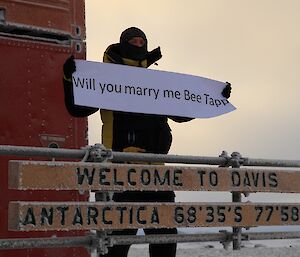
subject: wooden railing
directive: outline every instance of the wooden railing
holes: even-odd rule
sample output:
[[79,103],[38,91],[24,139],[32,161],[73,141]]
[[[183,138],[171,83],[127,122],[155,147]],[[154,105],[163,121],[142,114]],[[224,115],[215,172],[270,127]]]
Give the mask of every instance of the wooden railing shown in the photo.
[[[79,150],[88,162],[36,161],[9,161],[9,188],[19,190],[65,190],[94,191],[105,196],[101,202],[46,202],[38,202],[10,201],[8,208],[9,230],[18,231],[43,231],[96,230],[100,232],[82,237],[73,239],[84,246],[97,248],[102,253],[107,252],[107,247],[117,244],[156,242],[166,243],[171,242],[177,242],[218,240],[226,246],[233,241],[233,249],[239,249],[242,241],[250,238],[255,239],[280,238],[299,238],[299,232],[271,233],[242,233],[241,228],[248,228],[260,226],[273,226],[300,225],[300,203],[280,203],[275,201],[267,203],[242,202],[242,194],[246,196],[255,192],[290,193],[300,193],[299,183],[300,179],[300,161],[269,160],[242,158],[239,154],[235,153],[229,156],[224,153],[220,157],[198,157],[202,165],[192,166],[186,163],[196,163],[197,157],[191,157],[177,156],[186,165],[175,165],[167,164],[163,165],[120,163],[109,162],[107,158],[114,160],[114,155],[119,160],[135,161],[144,157],[144,163],[149,161],[176,160],[176,156],[168,156],[148,154],[128,154],[109,152],[102,147],[86,149],[88,154]],[[112,192],[120,192],[129,190],[148,191],[216,191],[231,192],[233,196],[233,202],[157,202],[153,203],[145,202],[114,202],[106,198]],[[233,231],[216,234],[174,235],[138,236],[110,236],[108,231],[119,229],[142,228],[179,228],[182,227],[233,227]],[[8,239],[0,241],[0,247],[5,248],[20,247],[26,247],[26,240],[30,243],[30,239]],[[68,245],[74,244],[72,238],[60,238],[61,242],[65,239]],[[241,168],[242,165],[251,166],[251,161],[256,164],[250,168]],[[277,168],[258,168],[254,166],[269,166]],[[5,154],[4,145],[0,150],[0,154]],[[281,167],[295,167],[294,171]],[[41,245],[45,243],[48,239],[42,239]],[[54,247],[56,243],[49,239]],[[204,164],[206,159],[210,166]],[[76,151],[75,156],[81,155]],[[61,149],[55,149],[56,153]]]

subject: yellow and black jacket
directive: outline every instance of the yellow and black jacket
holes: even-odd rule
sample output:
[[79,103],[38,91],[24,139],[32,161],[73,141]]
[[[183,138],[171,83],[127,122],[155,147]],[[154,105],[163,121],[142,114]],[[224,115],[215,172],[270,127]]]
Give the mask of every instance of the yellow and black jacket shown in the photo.
[[[141,148],[150,153],[157,153],[164,154],[168,153],[172,141],[172,137],[169,126],[167,122],[168,116],[145,114],[114,111],[101,109],[100,111],[103,124],[102,131],[102,142],[104,146],[115,151],[122,151],[126,148],[131,147]],[[104,54],[103,61],[106,62],[147,68],[161,58],[160,50],[156,49],[151,52],[149,52],[144,60],[135,60],[123,58],[120,56],[119,44],[113,44],[108,47]],[[64,78],[65,102],[66,106],[70,114],[76,117],[85,117],[97,111],[97,108],[84,107],[75,105],[74,102],[72,82]],[[177,117],[169,117],[177,122],[182,122],[191,120],[187,118]]]

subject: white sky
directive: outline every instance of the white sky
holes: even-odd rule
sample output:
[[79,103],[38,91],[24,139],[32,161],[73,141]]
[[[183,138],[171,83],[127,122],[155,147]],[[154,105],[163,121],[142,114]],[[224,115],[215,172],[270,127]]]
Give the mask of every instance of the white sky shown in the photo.
[[[150,50],[161,45],[163,57],[158,63],[158,69],[195,75],[231,83],[233,88],[230,100],[238,109],[234,112],[211,119],[198,119],[182,125],[169,121],[173,134],[173,143],[170,153],[175,154],[211,156],[218,156],[224,149],[229,153],[238,150],[244,157],[278,159],[300,159],[300,143],[299,99],[300,35],[299,31],[300,17],[300,1],[293,0],[160,0],[144,1],[140,0],[111,1],[86,0],[87,60],[102,61],[103,53],[108,45],[118,42],[120,33],[125,29],[132,26],[140,27],[147,34]],[[99,112],[89,118],[89,132],[90,144],[100,143],[101,126]]]

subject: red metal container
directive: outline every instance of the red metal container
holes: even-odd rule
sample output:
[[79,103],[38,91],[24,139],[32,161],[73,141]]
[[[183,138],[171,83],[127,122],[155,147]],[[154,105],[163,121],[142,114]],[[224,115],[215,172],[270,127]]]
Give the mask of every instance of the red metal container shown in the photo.
[[[62,80],[62,66],[67,57],[73,54],[78,58],[85,59],[85,43],[84,1],[52,0],[0,0],[0,145],[36,146],[70,148],[79,148],[87,144],[87,118],[74,118],[68,114],[64,104],[64,100]],[[74,231],[54,233],[50,232],[16,232],[8,231],[7,226],[8,217],[7,210],[9,201],[17,200],[36,201],[72,201],[87,200],[88,195],[81,195],[75,191],[17,191],[8,189],[8,160],[21,158],[12,156],[0,157],[0,170],[1,174],[0,185],[0,239],[13,238],[33,238],[38,237],[82,235],[87,233]],[[85,248],[62,248],[52,249],[0,250],[0,256],[11,257],[20,256],[90,256]]]
[[0,9],[4,11],[6,25],[17,25],[24,28],[29,28],[54,32],[59,33],[65,33],[70,35],[74,38],[82,39],[85,38],[85,31],[84,0],[19,0],[0,0]]

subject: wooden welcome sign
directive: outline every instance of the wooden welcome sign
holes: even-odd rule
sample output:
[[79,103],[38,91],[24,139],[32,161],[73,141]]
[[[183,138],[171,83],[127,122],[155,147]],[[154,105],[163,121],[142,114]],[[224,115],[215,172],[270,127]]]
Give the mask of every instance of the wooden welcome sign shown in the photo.
[[72,162],[43,162],[21,161],[11,161],[9,164],[9,187],[13,189],[26,190],[30,189],[39,190],[87,190],[118,191],[131,190],[188,191],[225,191],[248,192],[283,192],[287,193],[300,192],[298,181],[300,181],[300,172],[298,171],[271,169],[260,169],[205,167],[170,166],[158,165],[148,165],[100,163]]
[[163,228],[186,227],[221,227],[225,226],[244,227],[259,226],[282,225],[300,225],[299,216],[300,204],[273,204],[242,203],[238,204],[226,203],[123,203],[101,202],[86,203],[72,202],[11,202],[9,206],[9,228],[12,230],[33,231],[48,230],[62,230],[117,229],[140,228]]
[[[212,191],[245,192],[300,192],[298,184],[300,177],[299,171],[271,169],[258,169],[207,167],[197,167],[100,163],[9,161],[9,185],[11,189],[26,190],[84,190],[117,191],[133,190],[158,191]],[[9,229],[25,231],[70,230],[150,228],[199,227],[227,226],[240,227],[286,225],[300,225],[299,216],[300,204],[275,203],[153,203],[79,202],[30,202],[14,201],[9,203]]]

